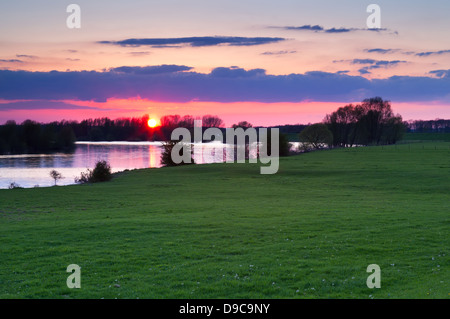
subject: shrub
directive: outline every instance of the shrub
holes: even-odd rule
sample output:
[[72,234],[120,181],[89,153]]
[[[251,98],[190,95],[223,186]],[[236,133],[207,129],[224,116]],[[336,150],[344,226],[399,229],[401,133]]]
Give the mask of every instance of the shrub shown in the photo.
[[9,186],[8,185],[8,189],[17,189],[24,188],[22,187],[18,184],[14,182],[11,182]]
[[112,176],[110,164],[107,161],[103,160],[97,162],[94,169],[93,170],[89,169],[88,168],[86,172],[80,172],[80,177],[76,177],[75,180],[76,183],[90,183],[103,182],[108,181],[112,179]]
[[106,161],[105,160],[101,161],[98,161],[93,171],[92,172],[92,182],[103,182],[111,180],[112,176],[110,164]]

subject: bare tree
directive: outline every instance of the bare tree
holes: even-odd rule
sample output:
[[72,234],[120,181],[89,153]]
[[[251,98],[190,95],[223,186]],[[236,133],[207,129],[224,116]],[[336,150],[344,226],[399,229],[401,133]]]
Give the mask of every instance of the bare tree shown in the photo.
[[57,185],[57,181],[64,178],[61,173],[55,170],[51,170],[53,171],[50,171],[50,177],[54,179],[55,185],[55,186]]
[[207,127],[208,128],[213,127],[217,127],[218,128],[223,126],[224,124],[223,120],[218,117],[219,116],[208,115],[204,115],[202,119],[202,123],[203,127]]

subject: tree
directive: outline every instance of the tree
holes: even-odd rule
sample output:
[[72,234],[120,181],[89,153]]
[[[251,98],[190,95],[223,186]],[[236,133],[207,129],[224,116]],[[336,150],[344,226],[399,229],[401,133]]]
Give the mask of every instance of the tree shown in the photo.
[[[288,138],[288,135],[283,133],[279,132],[279,156],[282,157],[289,156],[290,154],[291,145]],[[272,146],[272,142],[271,131],[270,129],[267,131],[266,142],[267,152],[269,156],[271,154]]]
[[53,180],[54,179],[55,186],[57,185],[57,181],[64,178],[61,173],[55,170],[51,170],[53,171],[50,171],[50,176]]
[[[192,158],[192,149],[191,152],[191,163],[186,163],[182,161],[181,163],[175,163],[173,160],[172,155],[172,151],[174,147],[178,144],[183,142],[179,141],[175,141],[171,140],[172,141],[167,141],[162,143],[163,152],[161,154],[161,165],[165,167],[172,166],[176,166],[189,164],[194,163],[193,159]],[[185,150],[182,146],[180,153],[181,158],[182,157]]]
[[339,109],[325,117],[324,122],[333,134],[333,145],[347,147],[356,144],[366,145],[373,144],[389,143],[396,141],[400,138],[403,124],[400,115],[394,115],[389,101],[384,100],[380,97],[373,97],[375,98],[366,99],[359,105],[348,105]]
[[212,127],[216,127],[218,128],[223,127],[224,124],[222,118],[221,120],[218,116],[208,115],[204,115],[202,118],[202,126],[208,128]]
[[253,127],[252,124],[246,121],[240,121],[239,123],[235,124],[232,125],[232,128],[237,129],[235,128],[239,128],[239,127],[244,129],[245,131],[245,129]]
[[299,135],[299,140],[303,143],[306,150],[313,149],[318,149],[322,148],[326,146],[328,147],[333,144],[333,135],[326,125],[321,123],[317,123],[309,126],[304,129]]
[[110,164],[105,160],[100,160],[102,161],[97,161],[97,162],[93,171],[92,172],[92,182],[103,182],[111,180],[112,176]]
[[81,173],[80,177],[76,177],[75,180],[76,183],[82,183],[80,184],[88,183],[92,183],[103,182],[111,180],[112,178],[111,166],[110,165],[106,160],[100,160],[102,161],[97,161],[94,169],[93,170],[89,169],[88,168],[86,172],[81,172]]

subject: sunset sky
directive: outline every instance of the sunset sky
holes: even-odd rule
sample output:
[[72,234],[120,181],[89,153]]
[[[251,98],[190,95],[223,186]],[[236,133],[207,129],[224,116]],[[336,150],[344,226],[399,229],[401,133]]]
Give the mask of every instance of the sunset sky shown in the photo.
[[[171,114],[200,116],[206,114],[219,115],[228,126],[246,119],[255,125],[302,124],[320,122],[326,114],[345,104],[359,102],[365,98],[379,96],[391,101],[394,112],[402,114],[404,120],[450,118],[450,0],[384,0],[372,1],[350,0],[284,0],[278,1],[256,0],[225,1],[195,0],[124,1],[88,0],[57,1],[53,0],[0,1],[0,124],[10,119],[20,122],[27,119],[45,122],[56,120],[80,120],[91,117],[107,117],[112,118],[148,115],[155,117]],[[371,2],[381,6],[381,30],[368,30],[366,8]],[[81,8],[81,29],[68,29],[66,6],[76,2]]]

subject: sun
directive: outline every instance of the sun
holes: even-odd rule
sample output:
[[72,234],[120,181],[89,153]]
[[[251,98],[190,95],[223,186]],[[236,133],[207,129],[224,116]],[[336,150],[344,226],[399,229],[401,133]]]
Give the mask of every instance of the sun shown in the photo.
[[158,125],[157,120],[156,120],[152,118],[150,118],[147,123],[150,128],[154,128]]

